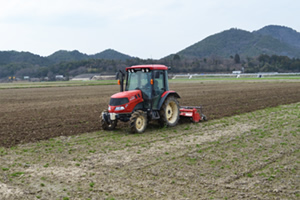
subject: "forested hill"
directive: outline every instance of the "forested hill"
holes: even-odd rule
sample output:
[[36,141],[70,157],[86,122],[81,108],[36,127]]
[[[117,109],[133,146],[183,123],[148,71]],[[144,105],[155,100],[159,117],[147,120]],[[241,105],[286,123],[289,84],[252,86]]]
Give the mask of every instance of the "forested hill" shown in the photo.
[[5,65],[13,63],[23,63],[35,65],[39,65],[46,66],[52,64],[52,62],[46,57],[42,57],[38,55],[30,53],[31,52],[26,52],[8,51],[0,51],[0,65]]
[[0,82],[8,80],[11,77],[24,78],[25,76],[42,78],[47,77],[52,81],[57,74],[67,77],[71,77],[85,73],[108,73],[113,74],[119,69],[124,69],[129,66],[140,64],[163,64],[172,67],[172,72],[179,73],[208,72],[212,73],[217,72],[224,72],[228,73],[235,70],[244,70],[244,72],[300,72],[300,33],[290,28],[281,26],[276,26],[272,25],[253,32],[237,29],[232,29],[221,32],[208,37],[201,41],[184,49],[176,54],[172,54],[158,60],[137,58],[109,49],[93,55],[82,53],[77,50],[72,51],[60,50],[46,57],[44,57],[28,52],[6,51],[0,51]]
[[270,26],[266,26],[259,30],[254,32],[254,33],[262,35],[267,35],[279,40],[280,41],[288,44],[295,47],[300,48],[300,33],[290,28],[282,26],[268,25]]
[[56,64],[62,62],[69,62],[86,60],[91,59],[96,59],[117,60],[121,60],[123,61],[127,59],[132,59],[133,57],[126,55],[114,50],[110,49],[109,49],[93,55],[89,55],[82,53],[77,50],[72,51],[60,50],[46,57],[44,57],[28,52],[6,51],[0,51],[0,65],[3,65],[19,63],[30,64],[42,66],[48,66],[54,64]]
[[124,54],[123,54],[111,49],[108,49],[106,50],[91,56],[92,58],[96,59],[100,59],[117,60],[121,60],[123,61],[134,58],[128,55]]
[[76,61],[85,60],[89,59],[89,56],[86,54],[80,52],[76,50],[73,51],[59,50],[47,57],[50,60],[54,63],[59,63],[64,61],[65,62],[72,61]]
[[62,50],[58,51],[47,57],[47,58],[55,63],[65,62],[72,61],[79,61],[91,59],[97,59],[116,60],[121,60],[123,61],[128,59],[132,59],[132,57],[121,53],[117,51],[111,49],[107,49],[107,50],[101,52],[93,55],[88,55],[80,52],[76,50],[72,51],[68,51]]
[[49,56],[44,57],[28,52],[6,51],[0,51],[0,82],[9,78],[7,77],[13,77],[23,78],[24,76],[37,77],[41,78],[43,77],[47,77],[53,80],[54,74],[61,74],[65,76],[72,76],[77,75],[83,73],[114,73],[118,67],[123,66],[127,59],[136,59],[111,49],[109,49],[102,52],[92,55],[88,55],[80,52],[76,50],[70,51],[61,50],[54,53]]
[[[228,58],[237,54],[244,59],[248,57],[257,57],[262,54],[272,55],[287,56],[291,58],[300,58],[300,33],[290,28],[282,26],[270,25],[262,28],[256,31],[251,32],[234,28],[210,36],[184,49],[177,53],[182,59],[199,59],[215,57]],[[4,65],[14,63],[20,63],[33,64],[41,66],[48,66],[52,64],[57,64],[61,62],[70,62],[94,59],[117,60],[123,61],[134,58],[130,56],[111,49],[106,50],[92,55],[88,55],[77,50],[72,51],[60,50],[46,57],[44,57],[28,52],[6,51],[0,51],[0,65]]]
[[232,29],[224,31],[208,37],[201,41],[196,43],[177,53],[179,56],[189,58],[202,58],[214,56],[220,57],[227,58],[233,55],[238,54],[243,58],[250,57],[256,57],[262,54],[287,56],[291,58],[300,58],[300,34],[294,30],[290,28],[281,26],[267,26],[257,31],[251,32],[243,30],[237,29]]

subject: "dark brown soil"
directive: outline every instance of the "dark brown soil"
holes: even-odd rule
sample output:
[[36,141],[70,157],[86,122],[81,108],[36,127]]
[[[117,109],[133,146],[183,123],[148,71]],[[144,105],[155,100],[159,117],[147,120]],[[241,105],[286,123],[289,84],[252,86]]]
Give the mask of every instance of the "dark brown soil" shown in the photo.
[[[9,147],[21,143],[32,142],[63,135],[67,136],[72,135],[100,130],[99,115],[107,106],[110,96],[119,90],[119,86],[93,86],[71,87],[43,88],[11,89],[0,90],[0,146]],[[180,101],[180,105],[198,106],[204,105],[203,113],[210,119],[215,119],[256,110],[268,107],[273,107],[279,105],[300,102],[300,82],[209,82],[181,83],[179,82],[170,84],[171,89],[177,91],[181,97]],[[119,126],[127,126],[127,124],[119,123]]]

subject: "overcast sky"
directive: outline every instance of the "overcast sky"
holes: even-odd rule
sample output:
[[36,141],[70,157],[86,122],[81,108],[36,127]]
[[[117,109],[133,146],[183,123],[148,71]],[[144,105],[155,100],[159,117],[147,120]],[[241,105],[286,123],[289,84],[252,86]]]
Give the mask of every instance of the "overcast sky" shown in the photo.
[[237,28],[250,31],[257,30],[267,25],[284,25],[300,32],[300,1],[294,0],[0,0],[0,50],[28,51],[43,56],[47,56],[58,50],[78,50],[83,53],[90,54],[98,53],[109,48],[136,57],[158,59],[179,51],[209,36],[231,28]]

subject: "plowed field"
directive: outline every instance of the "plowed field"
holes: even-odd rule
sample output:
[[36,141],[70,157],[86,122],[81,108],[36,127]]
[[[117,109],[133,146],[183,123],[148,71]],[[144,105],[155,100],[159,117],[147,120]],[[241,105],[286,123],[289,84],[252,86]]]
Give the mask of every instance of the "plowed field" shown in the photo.
[[[209,118],[209,122],[199,123],[192,123],[184,119],[178,126],[160,129],[156,122],[150,123],[144,134],[129,134],[128,124],[119,122],[117,131],[104,131],[100,129],[98,120],[101,110],[105,109],[110,96],[118,90],[118,86],[95,86],[0,90],[1,111],[0,116],[0,187],[0,200],[62,199],[180,199],[262,199],[266,200],[281,199],[299,199],[300,195],[300,124],[300,82],[280,82],[276,81],[268,82],[223,81],[187,82],[176,81],[169,86],[181,95],[180,105],[204,105],[204,112]],[[12,146],[7,148],[2,146]]]
[[[45,88],[10,89],[0,90],[0,146],[9,147],[21,143],[33,142],[58,136],[67,136],[100,130],[99,117],[102,110],[106,108],[111,95],[119,91],[118,85],[103,85],[101,86],[67,87]],[[216,119],[237,114],[248,112],[263,108],[292,103],[300,101],[300,82],[245,82],[241,81],[235,82],[208,82],[210,81],[202,82],[198,81],[194,82],[179,82],[170,83],[170,89],[177,91],[181,97],[180,101],[180,105],[187,105],[191,106],[204,105],[204,114],[210,119]],[[125,132],[129,132],[127,124],[119,123],[118,128],[123,127]],[[155,124],[149,126],[155,126]]]

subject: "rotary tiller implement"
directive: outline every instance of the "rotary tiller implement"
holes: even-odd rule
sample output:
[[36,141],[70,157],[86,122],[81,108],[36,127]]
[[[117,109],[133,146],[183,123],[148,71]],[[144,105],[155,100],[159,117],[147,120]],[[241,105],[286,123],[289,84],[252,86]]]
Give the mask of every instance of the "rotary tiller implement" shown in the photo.
[[[180,109],[180,117],[189,118],[194,122],[205,121],[207,120],[206,116],[202,113],[202,106],[181,106]],[[198,111],[199,109],[200,113]]]

